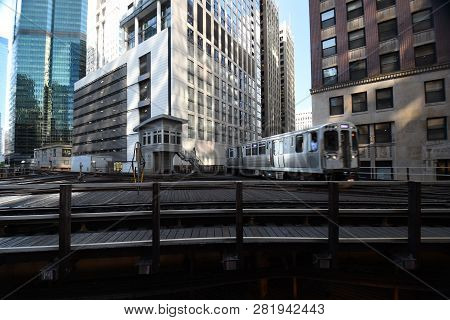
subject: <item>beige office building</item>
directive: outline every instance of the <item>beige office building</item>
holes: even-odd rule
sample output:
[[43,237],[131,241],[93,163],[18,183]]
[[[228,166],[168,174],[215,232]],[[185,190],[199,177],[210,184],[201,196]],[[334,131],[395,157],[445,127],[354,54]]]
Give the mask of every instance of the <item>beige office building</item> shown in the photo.
[[450,149],[448,124],[450,113],[450,43],[447,38],[450,25],[450,4],[445,1],[418,0],[408,1],[383,0],[323,1],[310,0],[310,15],[311,29],[313,125],[329,122],[346,120],[355,123],[359,130],[360,170],[366,178],[428,181],[450,179]]

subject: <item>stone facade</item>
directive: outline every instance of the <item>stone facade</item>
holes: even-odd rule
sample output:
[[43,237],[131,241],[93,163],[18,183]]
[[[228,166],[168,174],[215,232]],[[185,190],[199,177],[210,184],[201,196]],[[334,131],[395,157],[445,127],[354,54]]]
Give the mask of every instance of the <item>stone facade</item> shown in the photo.
[[310,0],[310,15],[311,29],[313,125],[334,121],[346,120],[355,123],[359,129],[361,172],[366,178],[429,181],[440,179],[449,179],[450,152],[448,120],[450,115],[450,46],[444,32],[450,28],[450,4],[440,0],[386,1],[365,0],[347,1],[320,1]]

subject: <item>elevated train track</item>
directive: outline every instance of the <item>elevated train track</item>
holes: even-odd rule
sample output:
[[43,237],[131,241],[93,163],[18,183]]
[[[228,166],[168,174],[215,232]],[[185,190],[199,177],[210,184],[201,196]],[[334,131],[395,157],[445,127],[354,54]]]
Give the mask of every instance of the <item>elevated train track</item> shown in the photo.
[[[217,266],[230,264],[247,273],[261,272],[274,259],[276,265],[289,265],[287,274],[299,274],[295,262],[299,258],[309,271],[306,261],[326,261],[325,265],[334,266],[338,257],[341,265],[351,265],[357,256],[372,271],[378,264],[367,258],[374,248],[386,255],[402,257],[399,263],[412,268],[416,267],[416,257],[436,255],[442,260],[425,260],[424,266],[447,267],[450,241],[450,185],[445,183],[425,184],[390,182],[305,182],[256,180],[258,181],[194,181],[130,184],[122,183],[110,184],[72,183],[70,193],[67,186],[50,183],[0,186],[0,277],[7,288],[13,288],[28,275],[16,273],[11,278],[9,270],[21,270],[23,263],[30,266],[33,277],[40,279],[69,277],[59,285],[68,289],[65,293],[86,296],[89,290],[83,290],[75,283],[87,283],[88,279],[104,282],[110,292],[118,292],[114,282],[122,275],[120,265],[126,262],[131,270],[142,263],[159,276],[148,279],[162,279],[174,270],[182,270],[179,277],[168,277],[167,286],[175,286],[187,274],[195,278],[207,271],[213,275],[209,282],[218,277]],[[55,293],[46,289],[46,284],[33,283],[38,292]],[[56,270],[50,277],[46,270]],[[229,278],[230,283],[236,283],[237,278]],[[30,289],[23,294],[34,296]],[[405,282],[406,289],[412,283]],[[82,290],[77,294],[70,290]],[[266,262],[260,262],[263,256]]]

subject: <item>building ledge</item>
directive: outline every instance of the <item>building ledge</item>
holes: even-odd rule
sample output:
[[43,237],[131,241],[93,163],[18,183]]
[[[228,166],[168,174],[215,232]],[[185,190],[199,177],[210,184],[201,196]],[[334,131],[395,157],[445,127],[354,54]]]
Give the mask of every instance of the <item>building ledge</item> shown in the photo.
[[406,77],[427,72],[439,71],[440,70],[450,69],[450,63],[447,64],[437,65],[427,67],[417,68],[409,70],[401,71],[393,73],[380,75],[373,77],[366,78],[361,80],[353,81],[346,82],[310,90],[311,95],[320,93],[349,87],[359,85],[367,84],[382,81],[400,78]]
[[124,17],[120,23],[120,27],[123,28],[128,26],[128,24],[133,24],[130,22],[133,22],[134,18],[137,16],[144,10],[151,5],[157,2],[155,1],[157,0],[141,0],[134,9],[129,15]]
[[168,120],[180,123],[181,124],[187,123],[187,120],[183,119],[168,115],[166,115],[162,114],[164,115],[159,115],[148,119],[143,122],[138,126],[133,129],[134,132],[139,132],[139,129],[151,123],[155,122],[159,120]]

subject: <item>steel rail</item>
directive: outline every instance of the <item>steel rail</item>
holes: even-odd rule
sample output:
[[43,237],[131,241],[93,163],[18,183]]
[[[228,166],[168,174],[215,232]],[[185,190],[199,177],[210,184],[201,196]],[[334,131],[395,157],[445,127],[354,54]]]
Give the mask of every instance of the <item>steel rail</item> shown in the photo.
[[[290,217],[294,216],[301,217],[319,217],[327,214],[327,209],[281,208],[243,208],[244,217]],[[161,218],[173,218],[194,217],[201,218],[234,217],[235,211],[234,207],[227,209],[195,209],[173,210],[161,210]],[[152,216],[152,210],[143,210],[139,211],[96,212],[74,213],[71,214],[71,219],[78,222],[119,218],[148,218]],[[375,209],[371,208],[361,209],[342,209],[338,210],[341,217],[359,217],[364,218],[395,217],[406,218],[408,213],[408,208],[403,208],[383,209],[379,208]],[[0,224],[27,222],[33,223],[40,222],[48,223],[58,221],[59,217],[58,213],[53,214],[23,215],[0,215]],[[443,217],[450,218],[450,209],[439,209],[422,209],[423,218],[438,217]]]

